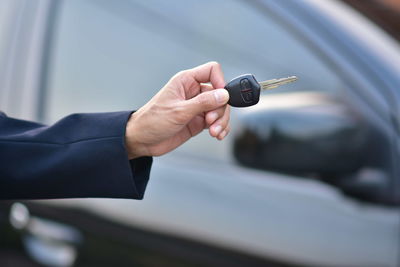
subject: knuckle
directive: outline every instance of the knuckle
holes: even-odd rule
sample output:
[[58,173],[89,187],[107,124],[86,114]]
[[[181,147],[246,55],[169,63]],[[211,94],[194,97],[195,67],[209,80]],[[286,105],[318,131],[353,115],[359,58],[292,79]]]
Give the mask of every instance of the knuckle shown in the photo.
[[211,125],[213,121],[213,120],[212,116],[211,116],[207,114],[206,117],[206,121],[207,125]]
[[174,77],[177,77],[182,80],[187,80],[191,75],[192,77],[193,73],[191,69],[185,69],[187,70],[182,70],[176,73]]
[[215,66],[216,67],[220,67],[220,63],[216,61],[210,61],[209,64],[214,67]]
[[176,77],[180,77],[180,78],[184,77],[188,74],[188,70],[182,70],[175,74]]

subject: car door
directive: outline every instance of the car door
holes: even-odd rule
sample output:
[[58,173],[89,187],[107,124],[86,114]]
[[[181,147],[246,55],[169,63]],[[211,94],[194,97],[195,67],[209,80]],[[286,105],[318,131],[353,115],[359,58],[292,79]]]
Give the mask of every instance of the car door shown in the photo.
[[[234,255],[249,255],[253,260],[263,259],[264,263],[315,266],[397,266],[399,254],[399,210],[388,189],[398,178],[384,162],[376,159],[393,160],[394,155],[382,129],[393,127],[383,119],[378,126],[367,118],[381,115],[379,107],[385,106],[385,98],[376,98],[377,104],[367,96],[380,93],[353,81],[359,81],[358,73],[344,73],[331,56],[337,54],[346,56],[350,65],[353,60],[352,53],[345,54],[341,44],[333,42],[328,49],[311,36],[320,30],[319,25],[296,24],[295,20],[311,14],[322,16],[311,3],[293,11],[289,19],[278,12],[285,5],[278,2],[213,1],[201,2],[176,1],[174,5],[164,1],[121,1],[101,1],[62,1],[55,19],[47,57],[44,61],[45,80],[38,108],[39,118],[50,124],[66,114],[78,112],[99,112],[138,108],[151,98],[174,73],[210,60],[221,62],[227,80],[245,72],[252,73],[259,79],[298,75],[299,82],[263,94],[259,105],[248,109],[232,109],[232,132],[227,140],[220,142],[210,139],[205,132],[168,155],[156,159],[144,201],[94,199],[46,201],[26,203],[33,212],[83,230],[85,236],[103,237],[105,244],[117,241],[128,246],[122,235],[101,233],[87,225],[96,225],[97,218],[116,223],[118,229],[143,229],[148,237],[153,233],[161,233],[231,251],[226,258],[235,259]],[[121,245],[116,249],[106,249],[97,264],[114,262],[125,245]],[[375,155],[365,160],[366,144],[373,144]],[[176,255],[169,250],[158,248],[152,255]],[[73,220],[54,215],[58,209],[77,218]],[[339,149],[350,145],[346,140],[353,140],[360,145],[351,150]],[[83,237],[82,247],[90,248],[93,239]],[[369,99],[374,111],[366,110],[363,98]],[[319,141],[326,150],[310,150]],[[306,7],[315,8],[314,13],[303,14]],[[81,255],[82,265],[93,260]],[[196,259],[202,264],[218,262]],[[364,91],[359,100],[353,96]],[[331,35],[340,36],[342,32],[336,31]],[[373,136],[380,142],[369,142]],[[82,249],[82,255],[93,255]],[[134,234],[126,232],[125,239]],[[137,261],[141,253],[134,253]],[[372,181],[366,187],[364,180]],[[327,147],[326,140],[333,140]]]

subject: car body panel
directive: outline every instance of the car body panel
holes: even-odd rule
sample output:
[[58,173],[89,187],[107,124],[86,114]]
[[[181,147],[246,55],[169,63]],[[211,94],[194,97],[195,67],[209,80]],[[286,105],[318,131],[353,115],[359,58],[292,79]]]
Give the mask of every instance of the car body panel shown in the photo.
[[[220,161],[196,156],[196,150],[189,154],[178,151],[155,160],[147,192],[144,201],[97,199],[34,201],[28,202],[47,210],[61,208],[66,215],[75,216],[75,211],[80,209],[78,228],[81,220],[94,221],[89,215],[93,214],[115,224],[151,232],[175,236],[183,240],[200,242],[221,249],[227,249],[255,257],[294,265],[317,266],[399,266],[399,252],[400,212],[398,206],[387,206],[359,201],[345,195],[337,188],[317,180],[251,169],[239,166],[231,159]],[[399,191],[399,172],[395,161],[398,157],[398,135],[391,114],[398,112],[399,92],[398,69],[392,64],[398,56],[397,45],[389,41],[383,41],[391,47],[385,52],[384,59],[379,56],[383,46],[370,35],[353,35],[353,30],[342,23],[348,15],[343,13],[344,7],[331,1],[331,9],[325,9],[316,1],[256,1],[251,3],[258,11],[272,14],[290,28],[295,36],[301,39],[321,57],[327,60],[346,82],[343,98],[356,107],[386,134],[392,144],[393,162],[390,169],[393,179],[393,190]],[[12,87],[18,86],[17,80],[24,78],[27,93],[4,97],[4,91],[0,91],[8,105],[0,104],[3,110],[18,117],[43,120],[46,116],[45,101],[47,92],[46,72],[49,67],[50,54],[43,42],[51,39],[51,28],[44,28],[50,20],[48,12],[57,8],[42,0],[36,16],[42,16],[38,46],[31,49],[33,65],[26,69],[10,68],[16,72],[6,78],[13,80]],[[359,27],[376,35],[376,29],[359,17]],[[10,67],[14,58],[2,63],[2,68]],[[235,114],[239,116],[247,112],[236,110]],[[228,138],[227,147],[233,143]],[[364,46],[365,41],[372,45]],[[21,49],[30,45],[23,44]]]
[[[152,172],[152,176],[144,201],[87,199],[83,200],[57,200],[50,203],[57,205],[78,207],[114,221],[154,231],[167,233],[193,240],[200,240],[207,243],[285,262],[300,263],[310,266],[394,266],[397,255],[399,216],[397,207],[383,207],[376,205],[366,205],[345,197],[337,190],[321,182],[259,171],[217,162],[210,162],[183,155],[179,156],[166,156],[156,160]],[[181,168],[176,168],[176,162],[180,162]],[[44,204],[50,204],[47,200]]]

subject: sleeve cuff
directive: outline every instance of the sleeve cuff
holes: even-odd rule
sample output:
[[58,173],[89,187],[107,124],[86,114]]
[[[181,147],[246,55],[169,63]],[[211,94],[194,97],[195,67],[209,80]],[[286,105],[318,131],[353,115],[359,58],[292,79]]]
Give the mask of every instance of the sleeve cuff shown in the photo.
[[132,160],[130,160],[130,164],[132,172],[133,180],[133,185],[135,193],[134,198],[137,199],[143,199],[147,184],[150,176],[150,172],[153,160],[153,158],[151,157],[142,157]]

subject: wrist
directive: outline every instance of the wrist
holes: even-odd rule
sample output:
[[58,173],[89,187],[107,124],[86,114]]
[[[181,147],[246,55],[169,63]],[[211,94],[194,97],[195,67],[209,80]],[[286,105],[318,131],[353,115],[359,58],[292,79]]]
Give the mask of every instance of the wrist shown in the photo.
[[136,129],[138,129],[137,120],[137,113],[132,113],[129,119],[128,120],[126,127],[125,136],[125,143],[128,156],[129,160],[145,156],[149,156],[148,151],[146,147],[139,139],[140,139],[137,134],[138,133]]

